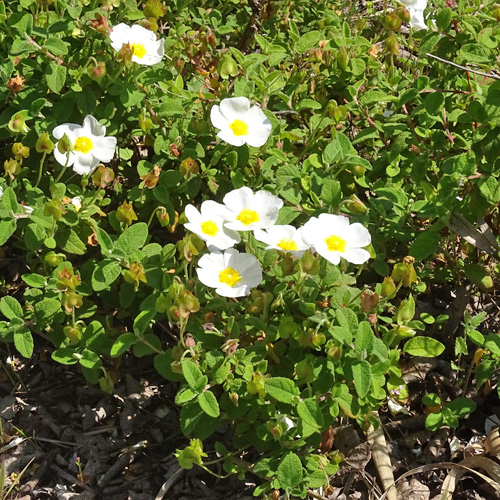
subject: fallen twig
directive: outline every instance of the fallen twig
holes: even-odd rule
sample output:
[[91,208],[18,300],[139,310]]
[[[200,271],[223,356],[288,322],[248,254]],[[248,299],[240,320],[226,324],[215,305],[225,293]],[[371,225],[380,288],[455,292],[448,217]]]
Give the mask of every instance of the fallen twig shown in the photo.
[[500,76],[490,73],[486,73],[475,70],[472,69],[464,66],[459,65],[455,63],[439,57],[434,55],[430,53],[427,53],[426,56],[430,57],[439,61],[446,64],[450,65],[468,72],[476,74],[490,78],[498,80],[500,80]]

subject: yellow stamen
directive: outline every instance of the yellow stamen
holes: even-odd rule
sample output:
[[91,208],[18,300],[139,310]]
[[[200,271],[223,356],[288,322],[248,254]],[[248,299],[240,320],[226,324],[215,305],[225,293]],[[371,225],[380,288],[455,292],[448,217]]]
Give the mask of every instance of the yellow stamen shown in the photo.
[[242,279],[240,275],[237,271],[230,267],[227,267],[219,273],[219,282],[226,284],[231,287],[233,287]]
[[248,135],[248,125],[244,122],[242,120],[236,119],[230,125],[229,123],[229,128],[231,129],[235,136],[241,136]]
[[143,44],[139,43],[134,43],[130,44],[133,50],[133,55],[140,59],[142,59],[147,53],[147,52]]
[[217,226],[212,220],[210,220],[202,222],[200,226],[203,233],[213,237],[219,232],[219,228]]
[[246,226],[259,221],[259,216],[257,212],[253,210],[247,209],[243,209],[236,218],[236,219],[240,221]]
[[91,139],[87,137],[81,136],[83,137],[78,137],[75,141],[73,146],[74,150],[78,151],[84,154],[86,154],[90,152],[94,147]]
[[281,239],[277,246],[283,250],[288,251],[294,251],[298,249],[297,244],[292,239],[288,239],[282,238],[284,239]]
[[342,253],[344,253],[346,248],[346,240],[340,237],[335,235],[332,235],[324,240],[327,246],[328,250],[332,252],[335,251]]

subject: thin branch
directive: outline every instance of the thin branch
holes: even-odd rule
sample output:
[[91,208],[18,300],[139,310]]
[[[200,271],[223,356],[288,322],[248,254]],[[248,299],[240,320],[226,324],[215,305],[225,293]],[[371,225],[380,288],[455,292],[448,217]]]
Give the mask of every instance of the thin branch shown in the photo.
[[68,66],[64,61],[63,59],[59,58],[50,52],[46,49],[45,49],[38,44],[25,32],[24,35],[28,43],[33,46],[39,50],[43,51],[46,55],[56,61],[59,65]]
[[441,62],[455,67],[466,71],[472,73],[476,74],[497,80],[500,80],[500,76],[490,73],[486,73],[475,70],[472,69],[464,66],[459,65],[455,63],[441,58],[430,53],[427,53],[426,56],[433,58]]

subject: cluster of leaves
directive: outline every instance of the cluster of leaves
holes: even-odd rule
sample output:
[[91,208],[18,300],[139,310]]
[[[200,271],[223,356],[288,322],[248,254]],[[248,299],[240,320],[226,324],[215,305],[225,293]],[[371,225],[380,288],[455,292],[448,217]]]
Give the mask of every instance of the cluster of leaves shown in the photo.
[[[232,451],[219,441],[214,446],[228,474],[251,470],[265,480],[255,494],[279,489],[304,498],[307,489],[324,485],[343,459],[337,451],[321,450],[322,435],[341,417],[355,418],[364,431],[375,421],[374,412],[389,401],[403,406],[408,395],[398,364],[401,355],[439,356],[445,346],[422,332],[447,320],[416,314],[414,297],[433,282],[460,283],[467,279],[484,288],[493,287],[500,271],[497,261],[464,241],[457,247],[450,220],[459,216],[473,225],[480,216],[498,227],[500,94],[498,82],[437,61],[430,54],[461,64],[475,63],[483,72],[495,67],[499,39],[494,7],[460,1],[453,10],[438,1],[429,16],[435,19],[436,29],[406,36],[387,26],[383,12],[356,10],[354,1],[334,7],[327,1],[266,2],[256,11],[254,3],[161,1],[8,0],[0,2],[1,89],[0,139],[6,160],[0,205],[0,238],[2,257],[20,265],[22,283],[5,274],[2,284],[0,335],[26,357],[33,355],[33,333],[53,343],[53,360],[78,366],[87,381],[111,392],[118,373],[113,358],[151,356],[159,374],[179,384],[180,426],[192,444],[177,453],[182,466],[203,465],[203,444],[224,422],[231,424]],[[242,244],[263,264],[263,283],[241,302],[218,298],[197,281],[193,268],[205,245],[194,235],[183,235],[184,206],[208,199],[221,199],[226,192],[243,186],[268,190],[285,200],[277,224],[300,223],[321,212],[344,213],[371,229],[373,258],[356,277],[352,266],[334,266],[308,252],[300,259],[264,249],[250,236]],[[68,172],[57,182],[61,169],[39,140],[64,122],[80,123],[88,113],[96,117],[118,141],[116,158],[86,178]],[[261,104],[273,127],[267,146],[230,148],[218,142],[209,119],[210,107],[228,96],[244,96]],[[109,27],[121,22],[142,24],[164,36],[167,59],[152,68],[123,63],[109,45]],[[464,338],[457,341],[457,370],[471,343],[478,346],[476,384],[482,384],[497,369],[500,350],[496,335],[484,337],[468,322]],[[443,410],[430,417],[430,426],[451,425],[474,408],[428,396],[428,401]],[[241,461],[240,453],[251,447],[254,463]],[[81,210],[70,202],[80,196]]]

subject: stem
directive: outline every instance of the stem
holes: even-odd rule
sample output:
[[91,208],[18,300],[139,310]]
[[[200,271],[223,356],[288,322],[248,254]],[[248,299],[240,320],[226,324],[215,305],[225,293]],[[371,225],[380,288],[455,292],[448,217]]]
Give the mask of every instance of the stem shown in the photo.
[[147,224],[149,228],[155,215],[158,211],[162,210],[166,212],[166,208],[162,206],[159,206],[153,211],[149,219]]
[[44,151],[40,163],[39,168],[39,172],[36,184],[35,183],[35,188],[38,187],[39,184],[41,180],[42,172],[43,165],[46,157],[47,153],[48,152]]
[[56,179],[54,184],[57,184],[63,175],[66,170],[68,166],[70,156],[70,152],[68,150],[67,155],[66,163]]

